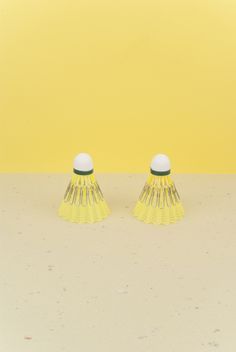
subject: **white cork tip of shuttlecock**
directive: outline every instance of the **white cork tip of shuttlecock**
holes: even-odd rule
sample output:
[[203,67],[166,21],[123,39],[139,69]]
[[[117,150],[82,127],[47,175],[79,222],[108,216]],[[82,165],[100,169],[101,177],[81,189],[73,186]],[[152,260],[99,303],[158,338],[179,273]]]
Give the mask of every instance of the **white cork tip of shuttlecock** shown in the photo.
[[165,172],[163,173],[170,171],[171,167],[169,157],[163,154],[158,154],[152,159],[151,166],[151,170],[158,173],[159,171],[160,173]]
[[74,169],[78,171],[87,172],[92,171],[93,169],[93,163],[92,159],[90,155],[86,153],[81,153],[77,155],[74,160]]

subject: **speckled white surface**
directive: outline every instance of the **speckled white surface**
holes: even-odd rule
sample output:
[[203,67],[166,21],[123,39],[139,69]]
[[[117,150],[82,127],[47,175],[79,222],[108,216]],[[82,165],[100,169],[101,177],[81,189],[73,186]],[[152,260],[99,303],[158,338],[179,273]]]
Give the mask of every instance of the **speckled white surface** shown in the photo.
[[186,210],[186,218],[177,224],[166,226],[145,225],[132,217],[130,213],[145,181],[146,175],[101,175],[97,177],[112,211],[112,215],[106,221],[93,225],[70,224],[57,217],[56,211],[69,180],[69,175],[0,175],[0,352],[138,352],[203,352],[207,351],[232,352],[236,350],[236,204],[236,175],[179,175],[174,178]]

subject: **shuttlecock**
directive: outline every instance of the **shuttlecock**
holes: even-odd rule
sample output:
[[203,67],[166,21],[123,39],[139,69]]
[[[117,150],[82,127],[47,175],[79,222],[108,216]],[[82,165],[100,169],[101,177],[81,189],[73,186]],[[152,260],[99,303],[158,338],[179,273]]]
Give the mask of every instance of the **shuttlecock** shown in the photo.
[[64,198],[59,209],[59,216],[68,221],[79,223],[93,223],[102,220],[107,217],[110,212],[106,202],[105,201],[101,190],[96,180],[94,175],[92,158],[87,153],[79,153],[74,160],[73,175],[65,193]]
[[152,159],[151,165],[150,174],[142,191],[133,212],[135,217],[146,223],[161,224],[167,224],[174,223],[179,220],[184,216],[184,210],[180,200],[180,198],[173,181],[170,177],[170,162],[168,157],[162,154],[158,154]]

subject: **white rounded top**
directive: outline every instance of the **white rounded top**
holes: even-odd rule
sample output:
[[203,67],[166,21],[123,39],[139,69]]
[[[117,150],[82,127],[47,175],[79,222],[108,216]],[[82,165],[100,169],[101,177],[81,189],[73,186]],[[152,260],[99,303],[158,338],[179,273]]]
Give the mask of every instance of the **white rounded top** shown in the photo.
[[153,171],[160,172],[165,172],[170,170],[171,168],[169,157],[163,154],[159,154],[153,157],[151,164],[151,168]]
[[81,153],[77,155],[74,160],[74,169],[80,171],[85,171],[85,172],[93,170],[93,163],[92,159],[90,155],[86,153]]

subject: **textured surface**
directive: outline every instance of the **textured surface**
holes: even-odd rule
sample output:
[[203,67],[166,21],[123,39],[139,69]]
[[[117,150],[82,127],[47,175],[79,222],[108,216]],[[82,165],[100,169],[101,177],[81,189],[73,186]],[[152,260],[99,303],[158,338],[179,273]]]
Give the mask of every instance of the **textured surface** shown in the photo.
[[81,225],[68,223],[57,217],[56,212],[69,180],[70,175],[0,175],[0,352],[71,352],[75,351],[92,352],[156,352],[203,352],[208,351],[226,352],[236,351],[235,325],[236,305],[236,285],[235,281],[236,267],[236,176],[179,175],[173,177],[185,207],[186,217],[179,223],[167,226],[147,225],[136,220],[130,214],[147,177],[143,175],[98,175],[97,179],[112,210],[112,215],[102,222],[92,225]]

